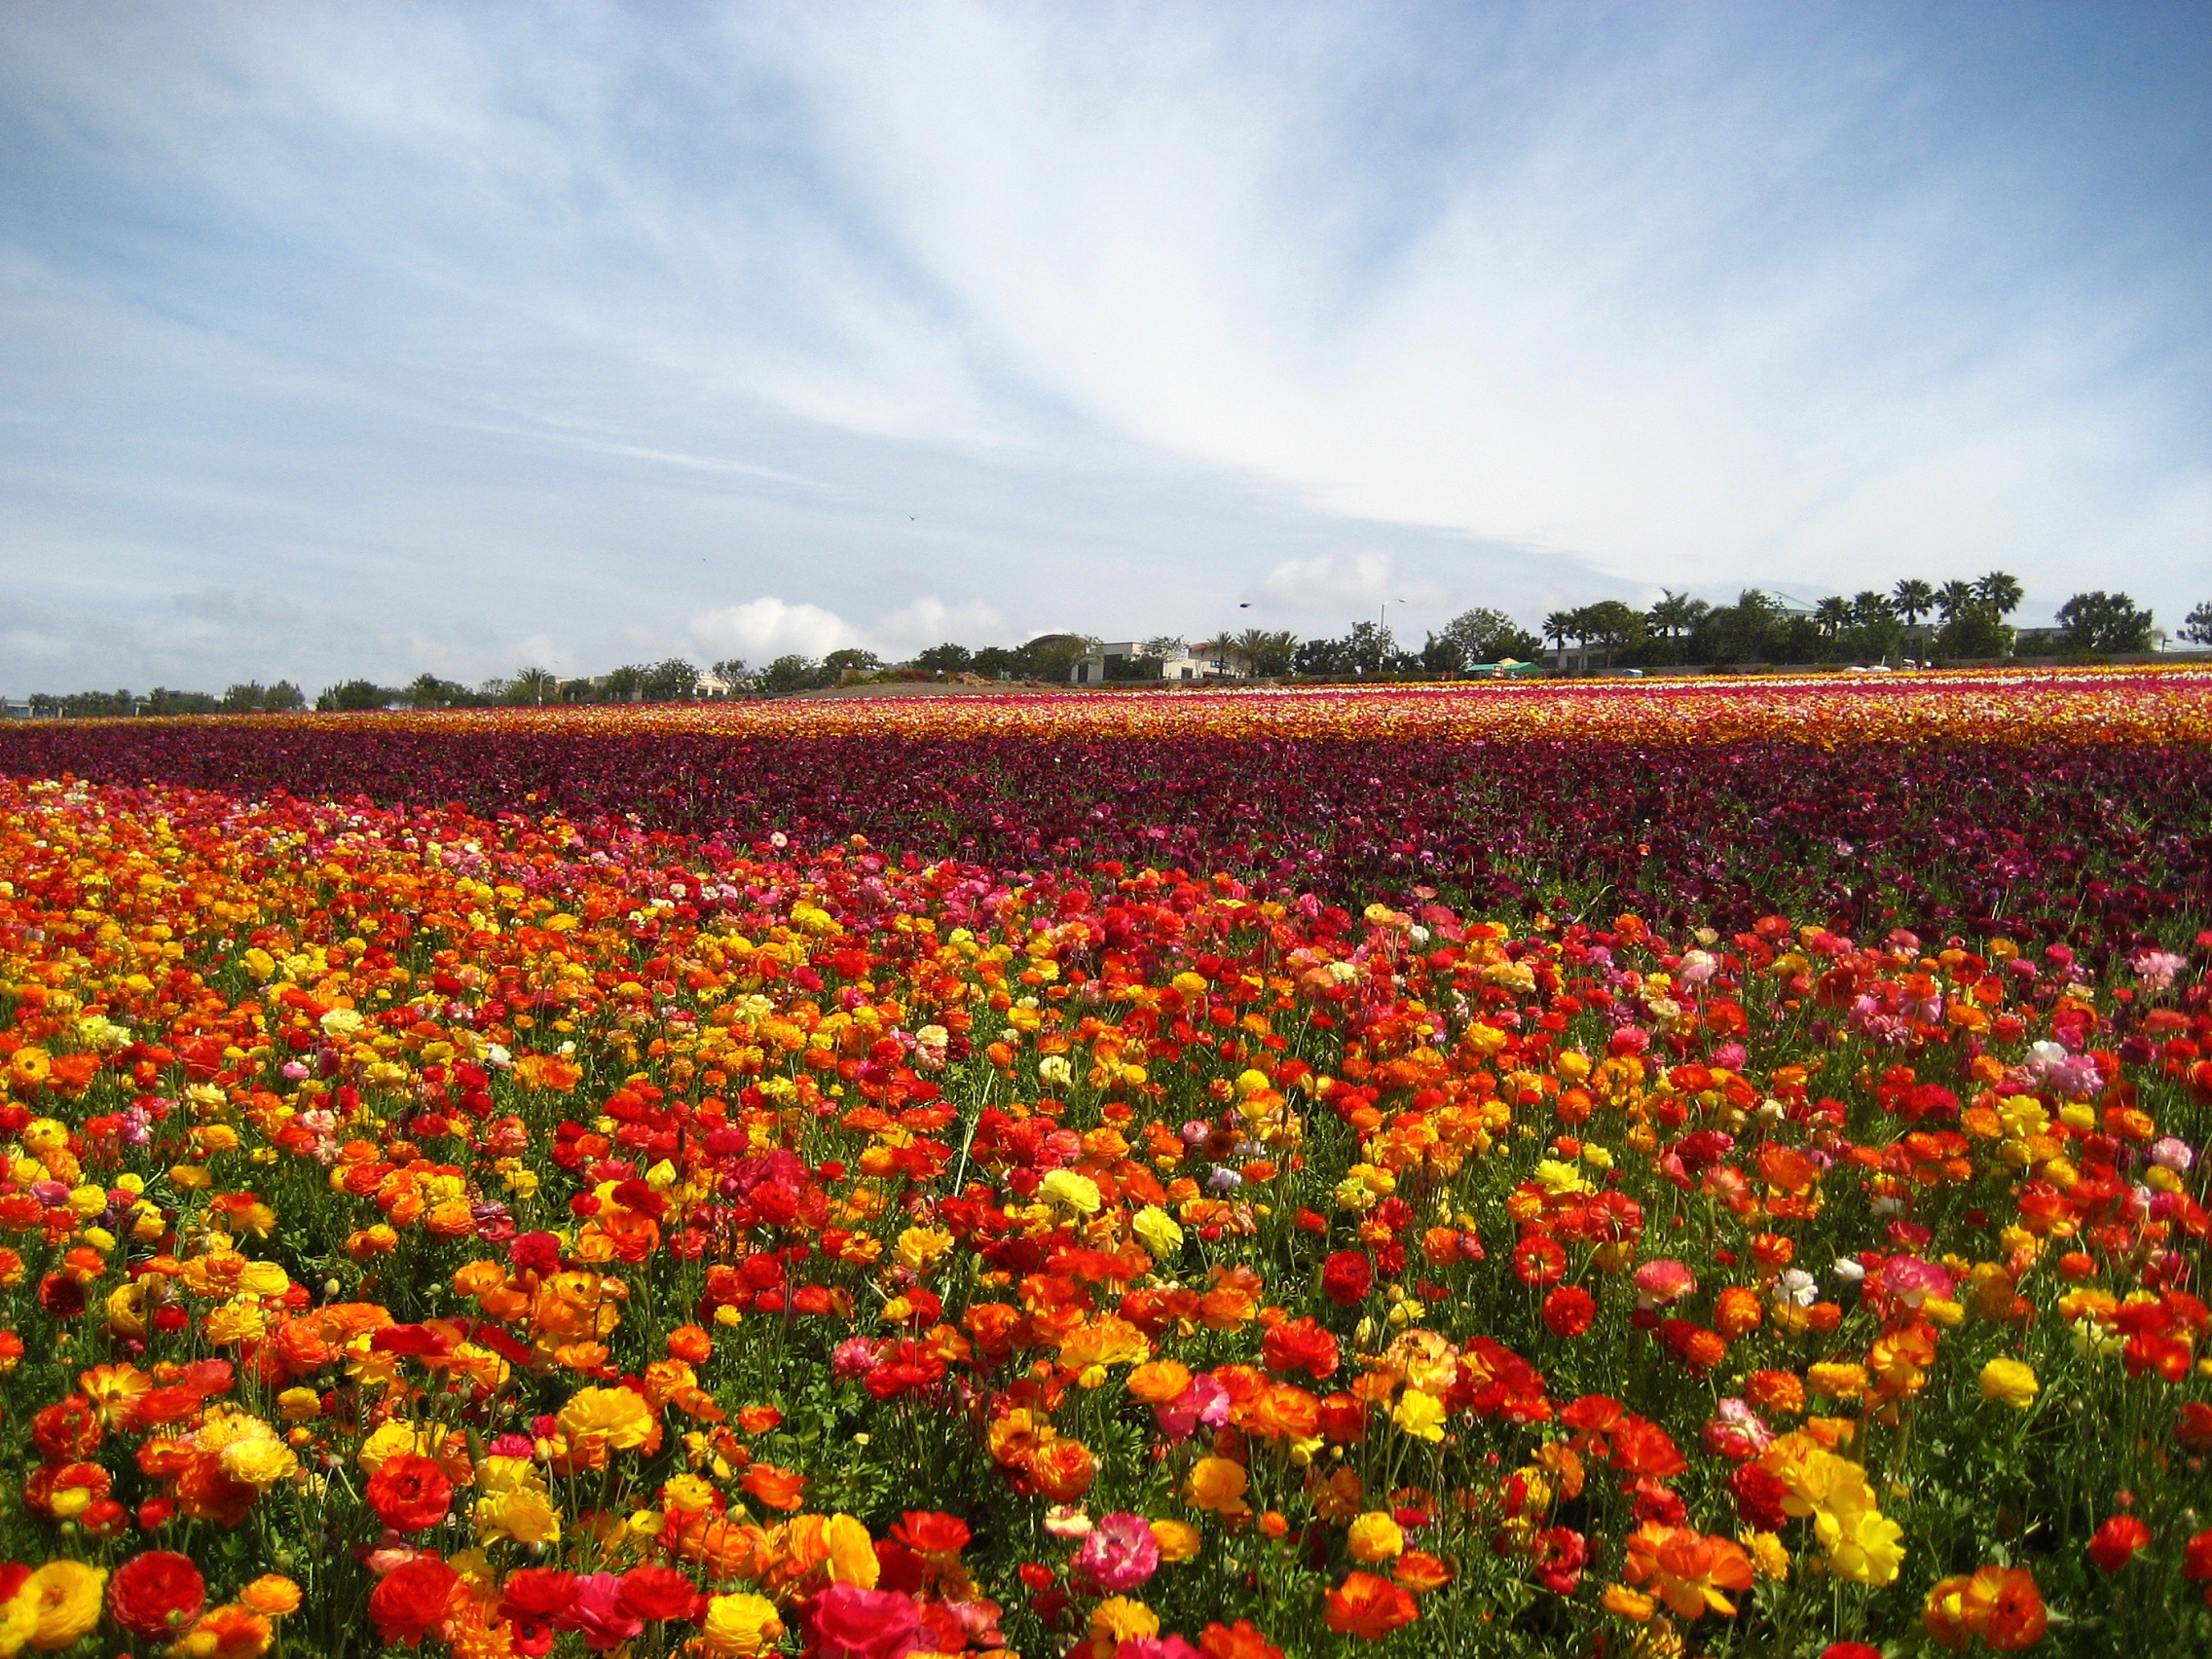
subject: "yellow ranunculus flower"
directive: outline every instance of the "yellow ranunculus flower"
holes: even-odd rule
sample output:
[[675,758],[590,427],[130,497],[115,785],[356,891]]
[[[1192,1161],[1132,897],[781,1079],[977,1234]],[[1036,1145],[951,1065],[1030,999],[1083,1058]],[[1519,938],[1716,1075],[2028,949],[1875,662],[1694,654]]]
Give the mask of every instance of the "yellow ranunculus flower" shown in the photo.
[[1131,1218],[1131,1231],[1155,1259],[1163,1262],[1177,1254],[1183,1246],[1184,1236],[1181,1227],[1160,1206],[1148,1203]]
[[1092,1610],[1090,1627],[1093,1638],[1113,1645],[1128,1641],[1150,1639],[1157,1636],[1161,1627],[1158,1616],[1142,1602],[1131,1598],[1116,1596],[1101,1603]]
[[286,1422],[301,1422],[314,1419],[320,1416],[321,1408],[320,1398],[314,1390],[302,1385],[284,1389],[277,1397],[276,1403],[279,1415]]
[[910,1226],[902,1233],[897,1240],[895,1252],[900,1264],[916,1274],[925,1274],[951,1250],[953,1239],[951,1234],[944,1229]]
[[1444,1438],[1445,1408],[1439,1399],[1421,1390],[1409,1388],[1402,1396],[1392,1413],[1392,1419],[1398,1428],[1412,1436],[1432,1442],[1439,1442]]
[[664,1510],[671,1510],[687,1515],[702,1513],[711,1506],[715,1490],[711,1484],[698,1475],[686,1473],[675,1476],[663,1484],[660,1494]]
[[1998,1400],[2017,1409],[2025,1410],[2040,1393],[2040,1383],[2033,1369],[2021,1361],[2002,1357],[1990,1360],[1979,1373],[1980,1393],[1985,1400]]
[[1101,1206],[1102,1195],[1096,1183],[1089,1178],[1067,1169],[1055,1169],[1047,1173],[1038,1186],[1036,1198],[1047,1203],[1058,1203],[1086,1215],[1095,1214]]
[[1405,1546],[1404,1531],[1391,1514],[1382,1511],[1371,1511],[1358,1516],[1351,1524],[1348,1534],[1348,1548],[1353,1559],[1364,1564],[1373,1564],[1389,1560],[1403,1553]]
[[587,1387],[575,1393],[557,1415],[557,1421],[572,1440],[590,1436],[599,1438],[611,1448],[626,1450],[642,1446],[649,1436],[654,1422],[651,1410],[642,1396],[626,1388]]
[[1870,1508],[1840,1514],[1825,1510],[1814,1516],[1816,1533],[1828,1553],[1828,1567],[1833,1575],[1848,1582],[1879,1587],[1892,1583],[1898,1577],[1903,1555],[1900,1527]]
[[1170,1519],[1159,1519],[1148,1522],[1164,1563],[1179,1563],[1193,1559],[1200,1552],[1202,1537],[1197,1529],[1182,1521]]
[[854,1584],[863,1589],[873,1589],[881,1567],[871,1539],[864,1524],[848,1514],[838,1513],[829,1518],[823,1527],[822,1540],[826,1549],[830,1576],[832,1581]]
[[255,1435],[235,1441],[223,1450],[220,1460],[224,1472],[233,1479],[264,1491],[294,1474],[299,1468],[298,1458],[287,1445],[270,1435]]
[[473,1512],[481,1541],[490,1542],[504,1538],[527,1545],[558,1542],[561,1536],[561,1512],[545,1493],[533,1486],[517,1485],[479,1497]]
[[250,1296],[240,1296],[211,1310],[203,1322],[203,1330],[208,1341],[217,1346],[229,1346],[253,1341],[261,1337],[266,1329],[266,1318],[258,1303]]
[[37,1631],[39,1618],[40,1591],[35,1583],[27,1580],[16,1596],[0,1605],[0,1659],[15,1659]]
[[783,1626],[774,1604],[757,1595],[742,1593],[715,1596],[709,1601],[703,1621],[701,1645],[711,1659],[746,1659],[766,1652],[783,1634]]
[[380,1425],[363,1442],[356,1456],[357,1462],[364,1472],[374,1474],[389,1457],[405,1453],[428,1456],[432,1452],[427,1436],[406,1420],[393,1419]]
[[1777,1534],[1770,1531],[1747,1530],[1739,1534],[1739,1539],[1751,1559],[1755,1569],[1759,1575],[1778,1582],[1788,1580],[1790,1557],[1787,1548]]
[[51,1651],[69,1646],[92,1630],[99,1620],[107,1573],[79,1561],[61,1559],[48,1563],[34,1572],[23,1593],[35,1596],[36,1625],[27,1644],[37,1651]]

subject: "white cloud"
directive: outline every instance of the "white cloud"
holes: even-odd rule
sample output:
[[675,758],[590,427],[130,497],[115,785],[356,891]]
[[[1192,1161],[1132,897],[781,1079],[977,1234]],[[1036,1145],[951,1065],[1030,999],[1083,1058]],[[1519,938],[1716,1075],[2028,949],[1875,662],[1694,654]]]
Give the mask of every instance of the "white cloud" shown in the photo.
[[1364,552],[1355,554],[1326,554],[1278,564],[1259,586],[1264,598],[1300,610],[1326,611],[1371,608],[1391,600],[1426,597],[1395,590],[1392,563],[1386,554]]
[[772,595],[695,615],[688,626],[692,639],[717,658],[737,657],[758,666],[788,653],[819,658],[830,651],[862,644],[862,633],[833,612],[810,604],[792,605]]
[[1005,629],[1004,618],[991,605],[977,600],[958,606],[948,606],[935,595],[925,596],[885,617],[870,633],[877,644],[889,652],[902,655],[947,641],[978,646],[999,638]]
[[555,644],[548,632],[539,631],[521,641],[516,647],[516,657],[526,666],[544,668],[559,673],[574,667],[576,662],[575,654]]

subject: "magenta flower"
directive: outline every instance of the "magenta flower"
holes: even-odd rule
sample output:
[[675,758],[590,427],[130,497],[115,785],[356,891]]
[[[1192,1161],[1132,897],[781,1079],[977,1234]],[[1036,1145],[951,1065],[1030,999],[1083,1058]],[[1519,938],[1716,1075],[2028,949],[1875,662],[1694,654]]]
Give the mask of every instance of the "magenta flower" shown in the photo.
[[1149,1580],[1159,1568],[1161,1558],[1158,1543],[1146,1520],[1134,1514],[1124,1512],[1106,1515],[1096,1523],[1073,1560],[1074,1570],[1098,1588],[1102,1594],[1115,1595],[1135,1589]]
[[1216,1427],[1227,1421],[1231,1402],[1226,1387],[1208,1373],[1198,1373],[1176,1400],[1154,1406],[1155,1415],[1163,1433],[1175,1440],[1188,1439],[1199,1426]]
[[559,1620],[561,1627],[581,1632],[588,1647],[595,1651],[609,1651],[638,1636],[644,1629],[644,1622],[620,1604],[621,1577],[611,1572],[602,1571],[578,1578],[576,1597]]

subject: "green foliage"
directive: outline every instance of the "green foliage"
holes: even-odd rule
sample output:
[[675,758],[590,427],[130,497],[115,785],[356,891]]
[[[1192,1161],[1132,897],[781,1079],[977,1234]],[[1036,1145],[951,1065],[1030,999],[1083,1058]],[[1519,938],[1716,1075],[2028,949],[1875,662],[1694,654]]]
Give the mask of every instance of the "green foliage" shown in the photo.
[[2138,608],[2127,594],[2099,590],[2075,594],[2055,614],[2066,643],[2072,649],[2101,653],[2148,650],[2154,616],[2150,610]]
[[381,709],[401,698],[405,693],[381,686],[367,679],[353,679],[328,688],[317,698],[317,709],[350,712],[356,712]]

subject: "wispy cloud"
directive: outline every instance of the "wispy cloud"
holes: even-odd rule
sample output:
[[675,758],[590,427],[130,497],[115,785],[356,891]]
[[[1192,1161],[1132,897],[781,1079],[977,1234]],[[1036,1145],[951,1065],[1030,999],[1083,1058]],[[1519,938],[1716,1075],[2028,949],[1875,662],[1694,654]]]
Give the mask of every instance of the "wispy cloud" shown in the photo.
[[[1067,620],[1104,634],[1212,630],[1225,614],[1330,631],[1396,597],[1415,628],[1475,602],[1521,610],[1671,585],[1834,587],[2011,568],[2046,606],[2079,586],[2129,586],[2170,621],[2212,589],[2212,19],[2199,9],[1643,8],[1624,6],[737,7],[668,13],[581,1],[563,6],[30,9],[12,17],[0,91],[0,532],[46,620],[0,636],[0,683],[67,672],[92,682],[240,676],[507,672],[555,644],[580,668],[725,639],[793,649],[1014,637]],[[179,613],[169,594],[269,594],[292,609],[278,622]]]

